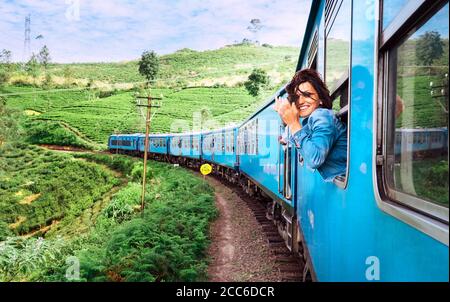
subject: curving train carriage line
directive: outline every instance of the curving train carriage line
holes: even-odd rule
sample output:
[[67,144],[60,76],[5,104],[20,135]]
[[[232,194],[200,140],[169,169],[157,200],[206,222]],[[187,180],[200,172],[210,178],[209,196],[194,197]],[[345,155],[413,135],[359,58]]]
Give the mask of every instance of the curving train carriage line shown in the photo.
[[[448,201],[441,199],[443,192],[448,195],[448,177],[443,191],[442,178],[426,179],[424,172],[431,173],[444,163],[448,169],[448,119],[439,127],[397,127],[395,112],[396,93],[401,93],[399,83],[415,75],[400,72],[402,45],[426,30],[432,30],[438,24],[448,24],[448,1],[410,1],[401,7],[397,1],[323,1],[313,1],[296,69],[313,68],[323,74],[335,103],[336,114],[348,127],[347,175],[335,178],[333,182],[325,182],[317,171],[305,164],[299,153],[290,143],[282,144],[279,139],[290,135],[272,107],[276,97],[285,95],[284,86],[250,117],[237,126],[199,133],[157,134],[148,136],[150,157],[197,168],[204,162],[212,163],[215,172],[231,182],[240,184],[250,195],[263,195],[274,201],[267,208],[288,248],[306,260],[305,275],[320,281],[448,281],[449,248]],[[143,155],[145,136],[141,134],[111,135],[108,145],[111,152]],[[403,114],[414,115],[416,107],[410,105]],[[440,193],[436,195],[428,195],[435,189]],[[448,39],[448,30],[440,34]],[[410,92],[415,98],[417,91],[413,88]],[[442,96],[448,105],[448,93]],[[448,78],[448,60],[445,70]],[[436,106],[427,102],[424,106]]]

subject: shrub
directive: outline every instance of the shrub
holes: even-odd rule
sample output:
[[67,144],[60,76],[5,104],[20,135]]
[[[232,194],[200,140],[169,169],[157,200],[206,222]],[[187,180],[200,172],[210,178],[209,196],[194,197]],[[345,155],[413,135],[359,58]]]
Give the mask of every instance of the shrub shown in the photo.
[[140,204],[141,190],[141,186],[136,183],[130,183],[127,187],[118,192],[113,198],[112,200],[104,210],[104,215],[109,218],[111,218],[120,223],[131,218],[136,208]]
[[13,236],[13,233],[9,228],[8,224],[5,222],[0,220],[0,242],[6,239],[7,237],[12,236]]
[[448,176],[449,166],[447,161],[441,161],[440,163],[435,165],[428,169],[425,178],[434,186],[441,186],[445,187],[446,185],[448,188]]
[[36,121],[30,121],[25,123],[26,131],[26,142],[33,144],[46,144],[66,146],[71,146],[80,147],[88,149],[91,149],[91,146],[83,141],[79,138],[73,133],[63,128],[60,124],[56,122]]

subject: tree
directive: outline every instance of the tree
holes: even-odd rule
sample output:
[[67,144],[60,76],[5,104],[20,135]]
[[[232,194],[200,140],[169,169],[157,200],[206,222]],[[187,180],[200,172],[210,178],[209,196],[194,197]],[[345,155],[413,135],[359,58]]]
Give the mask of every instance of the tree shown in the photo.
[[0,52],[0,63],[3,64],[9,64],[11,63],[12,53],[11,51],[4,49]]
[[258,37],[258,33],[262,28],[261,20],[259,19],[253,19],[250,21],[250,25],[246,28],[254,35],[254,42],[255,44],[259,44]]
[[40,51],[37,57],[40,64],[44,66],[45,69],[47,69],[49,62],[50,64],[51,59],[48,47],[45,44]]
[[37,57],[33,52],[33,54],[30,59],[26,64],[25,66],[25,70],[28,74],[34,78],[36,78],[39,76],[40,72],[40,68]]
[[439,33],[435,31],[428,31],[419,37],[416,46],[416,57],[419,62],[426,66],[430,66],[434,60],[440,58],[444,51],[444,43],[441,38]]
[[9,79],[11,74],[12,68],[11,60],[12,54],[12,52],[8,50],[4,49],[0,52],[0,86],[7,82],[8,82]]
[[151,51],[145,51],[142,55],[140,61],[138,62],[139,68],[139,73],[146,78],[148,82],[153,81],[156,77],[159,71],[159,59],[157,55],[154,51],[150,50]]
[[259,95],[260,90],[262,87],[266,87],[269,83],[269,78],[267,74],[264,70],[260,69],[254,69],[250,75],[249,74],[248,80],[244,84],[245,87],[249,93],[251,95],[255,97]]

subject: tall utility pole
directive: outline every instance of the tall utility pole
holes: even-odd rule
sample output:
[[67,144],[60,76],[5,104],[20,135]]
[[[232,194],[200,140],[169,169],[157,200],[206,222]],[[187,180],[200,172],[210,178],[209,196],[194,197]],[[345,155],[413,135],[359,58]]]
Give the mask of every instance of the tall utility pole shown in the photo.
[[31,42],[30,38],[31,32],[31,16],[32,15],[28,14],[25,19],[25,28],[24,41],[23,58],[23,62],[26,63],[29,59],[31,55]]
[[146,122],[145,146],[144,157],[144,163],[143,174],[142,185],[141,204],[141,208],[142,214],[144,209],[145,191],[146,177],[147,163],[148,151],[149,143],[149,137],[151,114],[151,108],[153,107],[158,108],[161,106],[157,105],[152,105],[152,100],[161,100],[162,98],[151,97],[149,94],[147,97],[141,97],[137,96],[138,99],[147,99],[147,104],[144,105],[139,103],[138,102],[137,106],[142,107],[147,107]]

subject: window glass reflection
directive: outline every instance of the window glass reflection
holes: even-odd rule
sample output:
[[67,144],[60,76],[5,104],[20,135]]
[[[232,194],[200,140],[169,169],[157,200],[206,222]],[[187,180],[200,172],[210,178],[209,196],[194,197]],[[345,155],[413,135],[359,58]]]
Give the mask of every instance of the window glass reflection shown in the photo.
[[449,43],[448,18],[448,3],[419,29],[408,34],[405,40],[391,51],[390,56],[391,85],[389,91],[391,134],[388,138],[389,153],[388,158],[388,183],[391,188],[448,207],[448,104]]
[[412,0],[384,0],[383,3],[383,30],[390,25],[394,18],[398,15],[401,10],[407,3],[411,1]]
[[331,92],[338,88],[336,85],[343,76],[348,74],[349,64],[350,43],[351,31],[351,0],[344,0],[341,5],[337,15],[327,36],[326,43],[326,69],[325,76],[326,83]]

